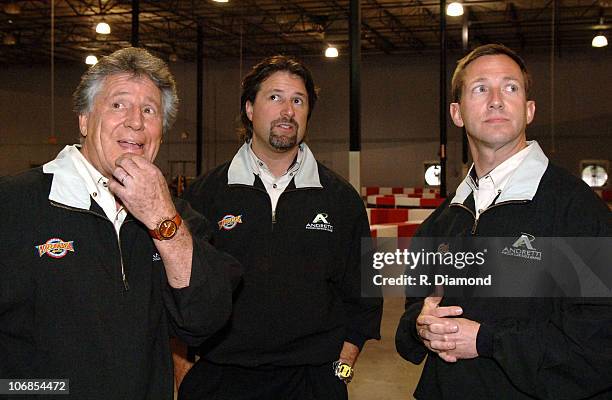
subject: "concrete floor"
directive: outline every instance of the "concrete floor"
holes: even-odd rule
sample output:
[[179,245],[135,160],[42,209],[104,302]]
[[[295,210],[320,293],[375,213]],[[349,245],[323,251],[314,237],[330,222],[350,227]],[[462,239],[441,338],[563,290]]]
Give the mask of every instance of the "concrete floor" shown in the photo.
[[358,360],[356,367],[355,377],[349,385],[349,400],[408,400],[413,399],[413,393],[421,373],[422,365],[416,366],[401,358],[396,352],[394,338],[398,322],[403,312],[404,304],[404,298],[387,298],[384,302],[384,310],[381,328],[381,340],[367,342]]

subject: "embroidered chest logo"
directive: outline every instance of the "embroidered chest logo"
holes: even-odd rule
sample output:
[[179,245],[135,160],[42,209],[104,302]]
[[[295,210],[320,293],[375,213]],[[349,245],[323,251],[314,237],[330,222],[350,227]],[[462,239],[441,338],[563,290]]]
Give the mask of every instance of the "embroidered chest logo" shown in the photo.
[[333,225],[329,223],[329,215],[326,213],[318,213],[312,221],[311,223],[306,224],[305,228],[311,230],[321,230],[331,232],[333,232]]
[[161,261],[161,257],[159,253],[157,252],[155,252],[152,257],[152,261],[154,261],[152,262]]
[[236,227],[237,225],[242,223],[242,215],[235,216],[230,214],[223,216],[223,218],[219,221],[218,222],[219,230],[223,229],[226,230],[230,230]]
[[61,239],[57,238],[51,238],[45,243],[40,245],[34,246],[38,252],[39,257],[41,257],[45,254],[53,258],[59,259],[65,257],[69,251],[74,253],[74,241],[65,242]]
[[509,247],[505,247],[501,252],[502,254],[512,256],[519,257],[527,259],[536,260],[541,260],[542,256],[542,252],[537,250],[532,244],[535,240],[535,237],[533,235],[522,233],[520,237]]
[[443,242],[445,243],[440,243],[437,249],[438,252],[444,254],[449,252],[449,243],[447,243]]

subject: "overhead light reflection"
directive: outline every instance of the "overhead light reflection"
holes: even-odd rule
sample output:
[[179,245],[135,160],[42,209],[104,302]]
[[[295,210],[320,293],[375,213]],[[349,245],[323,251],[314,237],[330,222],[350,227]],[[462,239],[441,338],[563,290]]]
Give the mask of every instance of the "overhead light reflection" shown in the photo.
[[464,13],[463,7],[461,3],[457,2],[451,2],[447,7],[446,12],[448,16],[452,16],[454,17],[463,15]]
[[96,27],[96,31],[98,34],[102,34],[106,35],[111,33],[111,29],[109,24],[105,22],[99,22]]
[[608,45],[608,41],[606,37],[602,34],[599,34],[593,38],[592,41],[592,47],[600,48]]
[[97,57],[94,55],[88,55],[85,60],[85,63],[88,65],[95,65],[98,61]]
[[338,57],[339,53],[337,48],[333,46],[329,46],[325,51],[325,57],[330,58],[334,58]]

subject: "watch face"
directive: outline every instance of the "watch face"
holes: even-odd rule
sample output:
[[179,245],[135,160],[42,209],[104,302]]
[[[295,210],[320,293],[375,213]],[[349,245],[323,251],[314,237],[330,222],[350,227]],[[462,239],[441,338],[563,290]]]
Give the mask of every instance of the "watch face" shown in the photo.
[[337,370],[338,376],[341,378],[348,378],[352,375],[352,371],[350,366],[346,364],[340,364]]
[[173,237],[175,234],[177,230],[177,226],[175,222],[171,220],[165,220],[160,224],[159,229],[160,236],[165,239],[169,239]]

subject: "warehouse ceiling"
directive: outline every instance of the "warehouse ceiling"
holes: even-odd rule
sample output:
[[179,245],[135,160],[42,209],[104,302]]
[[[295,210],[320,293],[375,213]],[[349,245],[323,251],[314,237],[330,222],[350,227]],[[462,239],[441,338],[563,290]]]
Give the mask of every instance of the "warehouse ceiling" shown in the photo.
[[[211,0],[139,0],[139,45],[167,59],[195,61],[198,25],[201,29],[204,57],[218,60],[242,57],[249,58],[281,53],[303,57],[320,56],[329,44],[337,45],[341,55],[349,52],[349,0],[231,0],[227,3],[218,3]],[[101,56],[131,44],[132,32],[132,0],[46,0],[36,1],[0,0],[0,65],[48,63],[53,52],[55,61],[82,62],[87,54]],[[609,35],[612,21],[612,0],[528,0],[496,1],[462,0],[467,12],[463,17],[446,17],[448,49],[462,51],[462,26],[468,26],[470,48],[482,43],[499,42],[519,50],[550,52],[553,40],[558,51],[580,48],[588,49],[595,34],[601,30]],[[363,54],[418,55],[438,52],[440,40],[440,16],[439,1],[423,0],[361,0],[362,19],[361,32]],[[94,28],[98,22],[107,22],[113,31],[107,35],[96,34]]]

